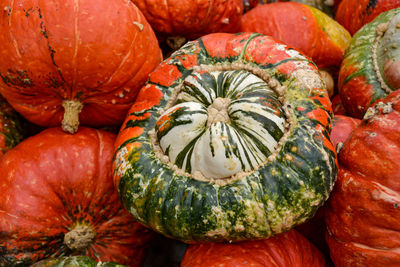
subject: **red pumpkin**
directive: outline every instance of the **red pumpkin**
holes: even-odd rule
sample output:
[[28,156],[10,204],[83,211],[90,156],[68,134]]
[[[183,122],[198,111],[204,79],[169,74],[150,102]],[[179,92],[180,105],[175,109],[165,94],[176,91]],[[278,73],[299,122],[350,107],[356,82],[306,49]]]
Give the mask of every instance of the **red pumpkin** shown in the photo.
[[211,267],[215,266],[222,267],[245,267],[249,266],[260,267],[284,267],[288,266],[297,267],[309,267],[326,266],[325,260],[321,253],[305,238],[294,230],[289,231],[289,232],[272,237],[268,239],[255,241],[246,241],[238,243],[227,244],[221,243],[210,243],[206,244],[190,245],[185,254],[180,267]]
[[310,6],[294,2],[284,2],[280,3],[275,3],[259,5],[248,12],[242,17],[241,24],[241,31],[256,32],[272,36],[301,51],[311,58],[319,67],[340,66],[345,50],[351,38],[350,34],[340,25],[324,13]]
[[335,147],[340,143],[344,143],[349,137],[354,129],[360,124],[361,120],[343,115],[335,115],[332,122],[332,130],[330,135],[332,142]]
[[339,154],[339,171],[336,185],[330,199],[328,207],[325,212],[328,231],[327,238],[330,249],[331,256],[336,266],[400,266],[400,179],[400,90],[397,90],[368,110],[364,119],[361,123],[352,133],[350,137],[345,143]]
[[139,7],[154,30],[164,36],[177,37],[182,37],[190,39],[194,39],[203,35],[216,32],[233,32],[237,29],[237,25],[242,15],[243,9],[243,5],[242,0],[216,0],[212,1],[204,0],[173,0],[165,1],[143,0],[131,0]]
[[59,128],[51,128],[25,140],[3,156],[0,162],[0,235],[0,266],[10,266],[31,264],[44,258],[82,254],[89,256],[98,261],[112,261],[133,266],[140,266],[143,256],[143,250],[150,236],[150,231],[134,221],[132,216],[122,208],[112,182],[111,164],[115,135],[104,131],[82,127],[75,135],[66,134]]
[[64,129],[70,132],[76,131],[79,122],[84,125],[99,126],[121,124],[139,89],[146,80],[148,75],[161,61],[161,53],[154,33],[137,7],[129,0],[74,1],[70,0],[60,1],[7,0],[2,2],[2,16],[0,20],[0,54],[3,55],[0,64],[0,92],[16,110],[33,123],[46,127],[60,125],[62,120]]
[[345,27],[352,35],[356,33],[362,26],[370,22],[380,14],[391,9],[395,8],[400,7],[400,1],[394,0],[341,0],[337,6],[336,19],[339,23]]

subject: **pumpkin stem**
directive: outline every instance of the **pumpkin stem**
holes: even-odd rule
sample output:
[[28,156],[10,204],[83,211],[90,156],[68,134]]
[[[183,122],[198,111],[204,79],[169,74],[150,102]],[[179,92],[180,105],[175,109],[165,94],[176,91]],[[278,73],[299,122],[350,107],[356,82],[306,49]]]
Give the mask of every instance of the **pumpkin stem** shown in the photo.
[[74,100],[65,100],[61,103],[64,109],[65,110],[64,115],[62,122],[62,128],[63,130],[72,134],[77,132],[79,124],[79,114],[83,108],[83,104],[81,102]]
[[213,102],[207,109],[208,113],[207,127],[209,127],[213,124],[220,121],[221,122],[228,123],[230,120],[228,112],[228,107],[231,101],[230,99],[226,98],[217,97]]
[[86,249],[92,242],[95,236],[95,233],[91,227],[84,225],[77,225],[77,226],[73,228],[70,232],[66,233],[64,237],[64,244],[66,244],[69,249],[81,251]]

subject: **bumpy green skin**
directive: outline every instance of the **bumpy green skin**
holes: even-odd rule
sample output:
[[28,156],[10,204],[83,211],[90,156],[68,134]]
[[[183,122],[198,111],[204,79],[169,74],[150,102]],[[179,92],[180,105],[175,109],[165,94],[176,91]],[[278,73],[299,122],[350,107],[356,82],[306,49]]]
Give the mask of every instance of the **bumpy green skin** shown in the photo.
[[[347,49],[340,69],[338,85],[340,95],[346,111],[353,116],[361,118],[366,111],[369,105],[378,99],[386,97],[388,94],[382,87],[374,67],[372,50],[377,38],[377,27],[384,23],[388,23],[395,15],[400,13],[400,8],[396,8],[382,13],[371,22],[363,26],[352,38],[350,44]],[[382,38],[377,47],[377,55],[379,70],[384,81],[385,79],[383,69],[383,53]],[[390,90],[394,90],[398,88],[392,88],[387,84]]]
[[32,265],[32,267],[127,267],[127,266],[112,262],[102,262],[98,263],[93,259],[87,256],[70,256],[68,257],[51,258],[49,259],[43,260]]
[[[209,241],[235,241],[265,238],[286,231],[310,218],[328,197],[336,178],[337,169],[336,154],[329,139],[331,116],[330,104],[325,104],[326,92],[320,88],[309,89],[291,74],[301,69],[313,73],[317,72],[313,64],[296,52],[292,58],[287,56],[274,64],[259,64],[245,56],[250,45],[275,46],[269,37],[252,34],[238,34],[231,38],[244,39],[238,42],[243,45],[240,51],[233,55],[210,56],[202,39],[188,43],[163,63],[173,65],[180,71],[181,77],[177,79],[168,87],[153,81],[152,75],[147,86],[160,91],[163,95],[158,104],[148,108],[143,108],[142,104],[155,97],[152,91],[146,100],[146,89],[143,89],[123,126],[118,140],[114,163],[114,177],[121,200],[124,205],[139,222],[167,236],[189,243]],[[278,79],[282,85],[287,86],[284,97],[293,109],[293,126],[274,160],[268,162],[255,171],[238,180],[222,185],[211,182],[195,180],[187,175],[179,174],[157,157],[148,134],[154,127],[168,100],[176,88],[194,70],[188,66],[187,60],[192,60],[192,65],[241,62],[256,65]],[[326,124],[312,116],[316,112],[326,119]],[[133,136],[126,138],[122,137],[126,131],[133,131]],[[286,66],[295,68],[283,73]]]

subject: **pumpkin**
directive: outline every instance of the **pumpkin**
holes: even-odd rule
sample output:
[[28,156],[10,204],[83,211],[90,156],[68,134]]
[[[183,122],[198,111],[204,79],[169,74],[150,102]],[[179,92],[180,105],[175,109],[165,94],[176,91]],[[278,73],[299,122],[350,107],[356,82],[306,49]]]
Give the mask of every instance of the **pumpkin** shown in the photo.
[[268,237],[287,230],[311,217],[328,196],[334,182],[337,168],[335,151],[329,139],[332,112],[330,102],[317,68],[305,56],[270,37],[255,33],[243,33],[237,34],[219,33],[207,35],[195,41],[188,43],[163,62],[150,76],[149,80],[140,92],[125,121],[117,138],[114,165],[114,180],[123,204],[139,222],[167,236],[189,243],[200,241],[236,241]]
[[339,67],[341,63],[346,48],[351,38],[350,34],[340,25],[328,16],[317,9],[310,6],[294,2],[284,2],[280,3],[275,3],[256,6],[255,8],[244,14],[241,20],[241,31],[252,32],[256,32],[272,36],[301,51],[311,58],[321,68],[335,66]]
[[51,258],[40,261],[30,266],[33,267],[87,267],[127,267],[127,266],[111,262],[97,262],[91,258],[87,256],[68,256],[70,257],[64,256],[66,257]]
[[371,104],[378,99],[383,98],[391,92],[400,88],[400,57],[398,44],[400,40],[400,30],[397,26],[400,21],[400,8],[388,11],[383,13],[370,23],[366,25],[354,35],[342,63],[339,74],[338,85],[339,93],[344,107],[350,116],[361,119],[363,115]]
[[0,65],[0,92],[15,109],[31,122],[46,127],[62,125],[64,130],[72,133],[76,131],[79,124],[96,126],[120,125],[137,94],[138,90],[146,80],[148,75],[161,61],[161,52],[155,35],[142,14],[130,0],[71,1],[45,1],[19,0],[13,1],[7,0],[2,3],[3,15],[0,21],[0,52],[3,56]]
[[327,239],[330,249],[331,256],[336,266],[400,266],[400,237],[399,230],[400,220],[399,199],[400,185],[399,181],[400,173],[400,91],[397,90],[384,99],[377,102],[368,112],[360,124],[352,133],[350,137],[344,144],[339,155],[339,171],[336,185],[329,201],[329,205],[325,212],[327,227]]
[[180,267],[211,267],[215,266],[224,267],[244,267],[248,266],[261,267],[274,267],[279,266],[283,267],[287,266],[300,267],[302,266],[307,267],[327,266],[323,256],[316,247],[300,234],[294,230],[264,240],[248,241],[230,244],[216,243],[190,245],[185,254]]
[[335,147],[340,149],[343,144],[349,137],[354,129],[360,124],[361,120],[343,115],[335,115],[333,119],[332,125],[332,130],[330,135],[332,142]]
[[243,5],[242,0],[216,0],[212,1],[200,0],[176,0],[162,1],[140,0],[131,0],[137,5],[158,35],[165,37],[172,47],[176,49],[185,43],[187,39],[194,39],[209,33],[220,32],[235,32],[243,12]]
[[27,265],[46,258],[81,254],[89,256],[98,261],[112,261],[133,266],[140,266],[143,256],[143,251],[151,236],[150,231],[135,222],[132,216],[122,208],[113,185],[111,169],[113,146],[115,135],[104,131],[81,127],[75,135],[71,135],[58,128],[47,129],[23,141],[3,156],[0,162],[0,229],[0,266]]
[[400,2],[396,0],[341,0],[337,5],[336,3],[337,8],[336,15],[336,20],[342,25],[353,35],[364,25],[370,22],[376,18],[381,13],[395,8],[400,7]]
[[322,11],[330,16],[333,16],[333,4],[334,6],[333,0],[257,0],[253,1],[243,1],[246,2],[250,2],[247,4],[251,7],[255,7],[258,4],[265,4],[279,2],[295,2],[305,4],[313,7],[318,9]]
[[12,148],[20,142],[24,137],[26,133],[25,129],[26,123],[18,113],[7,103],[5,99],[0,96],[0,156]]

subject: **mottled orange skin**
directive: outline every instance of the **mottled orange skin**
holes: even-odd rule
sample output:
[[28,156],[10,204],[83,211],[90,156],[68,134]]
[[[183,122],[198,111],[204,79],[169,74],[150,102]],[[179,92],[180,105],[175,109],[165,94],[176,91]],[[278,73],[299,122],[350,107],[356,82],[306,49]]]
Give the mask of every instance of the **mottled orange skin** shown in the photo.
[[392,102],[393,110],[389,113],[384,113],[382,109],[378,109],[378,114],[367,120],[363,120],[359,126],[353,131],[350,137],[345,143],[339,154],[339,171],[337,181],[325,213],[328,230],[327,239],[330,249],[331,256],[336,266],[400,266],[400,200],[399,196],[400,186],[400,91],[397,90],[381,101],[385,103]]
[[268,239],[256,241],[246,241],[238,243],[227,244],[219,243],[213,243],[194,245],[190,245],[181,263],[181,267],[211,267],[215,266],[222,267],[285,267],[289,266],[294,267],[312,267],[327,266],[324,258],[320,252],[305,238],[294,230],[289,231],[289,232],[272,237]]
[[341,143],[345,143],[345,142],[349,137],[354,129],[361,123],[361,120],[354,118],[342,115],[335,115],[332,122],[332,130],[330,135],[332,143],[333,143],[334,147],[340,142]]
[[332,41],[332,40],[324,30],[317,22],[316,18],[307,5],[294,2],[281,2],[259,5],[243,15],[241,22],[241,31],[250,32],[256,32],[271,36],[302,52],[313,60],[319,67],[336,66],[340,66],[346,47],[340,47]]
[[60,126],[64,111],[61,105],[63,100],[76,100],[84,105],[79,117],[81,125],[101,126],[121,124],[128,110],[148,75],[161,62],[161,52],[154,33],[137,7],[130,0],[71,1],[8,0],[2,2],[0,25],[0,53],[4,59],[0,61],[0,92],[16,110],[29,120],[41,126]]
[[362,26],[370,22],[380,14],[388,10],[395,8],[400,7],[400,2],[396,0],[343,0],[337,5],[336,20],[348,30],[352,35],[356,33]]
[[242,15],[243,9],[243,5],[242,0],[216,0],[212,1],[204,0],[171,0],[167,1],[151,0],[132,0],[144,14],[147,20],[155,31],[165,36],[181,36],[189,39],[193,39],[209,33],[220,32],[233,32],[237,29],[237,25]]
[[112,261],[133,266],[140,266],[143,258],[144,249],[151,235],[147,229],[135,222],[132,216],[122,208],[113,185],[111,166],[113,147],[116,135],[103,131],[83,127],[74,135],[66,134],[59,128],[51,128],[25,140],[3,156],[0,163],[0,252],[0,266],[13,266],[18,260],[28,265],[51,255],[56,257],[73,253],[63,243],[64,235],[78,223],[90,226],[94,230],[96,235],[94,240],[88,248],[81,252],[99,261]]

